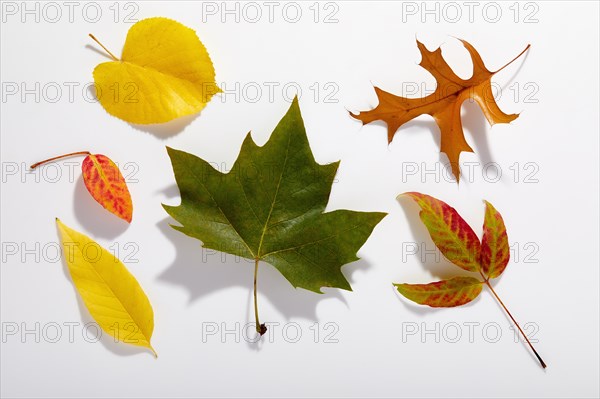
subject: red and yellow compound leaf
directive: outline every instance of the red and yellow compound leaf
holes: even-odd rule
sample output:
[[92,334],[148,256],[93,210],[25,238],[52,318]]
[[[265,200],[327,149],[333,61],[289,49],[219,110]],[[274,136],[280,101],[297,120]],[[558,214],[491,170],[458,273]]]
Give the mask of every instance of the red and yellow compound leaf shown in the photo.
[[116,164],[106,156],[99,154],[92,154],[88,151],[80,151],[54,157],[36,163],[30,166],[32,170],[43,164],[67,157],[87,155],[82,164],[83,180],[88,191],[97,202],[110,212],[131,224],[133,209],[132,200],[127,186],[125,180]]
[[[420,193],[410,192],[401,195],[409,195],[418,203],[421,208],[420,216],[436,245],[449,260],[466,270],[479,273],[485,280],[481,281],[472,277],[455,277],[447,280],[426,284],[394,284],[400,294],[417,303],[434,307],[451,307],[463,305],[471,301],[478,296],[482,289],[483,284],[487,285],[494,296],[513,322],[537,358],[543,368],[547,366],[535,349],[527,336],[499,297],[490,283],[489,279],[499,276],[504,270],[509,260],[509,248],[506,230],[502,217],[491,204],[486,201],[486,211],[484,225],[484,233],[481,245],[472,230],[453,208],[441,201]],[[472,254],[477,254],[476,258],[472,258]]]
[[482,292],[482,282],[472,277],[455,277],[450,279],[426,284],[394,284],[398,291],[406,298],[419,304],[426,305],[433,307],[453,307],[463,305],[472,301]]
[[502,216],[489,202],[485,201],[486,209],[483,229],[483,233],[481,249],[481,259],[480,261],[483,272],[490,278],[495,278],[501,275],[505,269],[510,259],[510,250],[506,228]]
[[506,114],[500,110],[493,95],[491,87],[491,78],[497,73],[522,55],[529,47],[503,67],[494,72],[487,69],[481,57],[472,45],[465,41],[461,40],[471,57],[473,64],[473,73],[471,78],[464,80],[457,76],[443,58],[441,48],[430,52],[420,41],[416,42],[423,58],[419,65],[431,73],[436,80],[437,87],[435,92],[423,98],[407,98],[391,94],[376,87],[374,88],[379,101],[376,108],[350,115],[365,124],[378,120],[384,121],[388,128],[388,143],[391,142],[397,130],[405,123],[423,114],[427,114],[433,117],[441,132],[441,151],[447,155],[454,175],[458,182],[460,173],[459,164],[460,152],[474,152],[464,137],[461,119],[461,105],[466,99],[471,99],[477,102],[491,125],[498,123],[507,123],[517,118],[518,114]]
[[133,207],[131,197],[127,186],[125,180],[116,164],[106,156],[99,154],[90,154],[84,160],[82,166],[83,179],[87,189],[94,199],[106,209],[122,219],[130,223],[132,219]]
[[481,269],[479,263],[481,247],[479,239],[467,222],[460,216],[456,210],[444,202],[433,197],[423,194],[415,192],[408,192],[400,195],[402,196],[406,195],[411,197],[421,207],[420,216],[421,220],[427,228],[434,243],[444,256],[451,262],[459,267],[468,271],[477,272]]

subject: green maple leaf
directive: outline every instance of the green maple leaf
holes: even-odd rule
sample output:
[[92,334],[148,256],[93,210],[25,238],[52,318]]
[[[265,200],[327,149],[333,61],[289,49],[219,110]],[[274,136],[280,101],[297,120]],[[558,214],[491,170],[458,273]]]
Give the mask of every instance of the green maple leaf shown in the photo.
[[379,222],[387,214],[376,212],[360,212],[345,210],[325,211],[339,162],[323,165],[315,162],[306,134],[297,99],[295,99],[265,145],[260,147],[255,144],[250,134],[246,136],[235,164],[229,173],[220,173],[204,160],[185,152],[167,148],[181,195],[181,204],[177,206],[163,205],[168,214],[183,225],[172,228],[202,241],[204,247],[255,260],[254,289],[254,301],[257,331],[263,335],[267,328],[259,323],[256,299],[256,280],[259,261],[270,263],[294,286],[321,293],[320,287],[333,287],[351,290],[350,285],[340,270],[341,266],[359,259],[356,254]]

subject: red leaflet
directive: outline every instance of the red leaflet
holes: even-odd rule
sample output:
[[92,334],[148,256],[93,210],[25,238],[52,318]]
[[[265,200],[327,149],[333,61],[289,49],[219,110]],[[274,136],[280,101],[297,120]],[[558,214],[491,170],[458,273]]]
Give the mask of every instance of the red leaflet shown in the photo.
[[402,295],[414,302],[432,307],[450,307],[459,306],[470,302],[478,296],[482,290],[482,282],[475,278],[469,277],[455,277],[450,279],[426,284],[394,284]]
[[468,271],[478,272],[480,269],[479,261],[481,248],[479,240],[477,236],[465,220],[458,214],[456,210],[444,202],[427,195],[415,192],[401,194],[409,196],[416,201],[421,208],[420,217],[422,221],[427,228],[433,241],[437,247],[448,260],[454,264]]
[[80,155],[87,155],[82,164],[82,170],[83,178],[86,188],[95,200],[106,209],[120,218],[130,223],[132,219],[133,207],[131,197],[124,178],[115,163],[105,156],[100,154],[92,154],[86,151],[81,152],[77,152],[51,158],[31,165],[31,169],[48,162],[66,157]]
[[483,228],[484,233],[482,238],[481,257],[481,264],[483,272],[490,278],[495,278],[501,275],[505,269],[510,259],[510,251],[506,229],[502,216],[489,202],[485,201],[486,206],[486,210]]

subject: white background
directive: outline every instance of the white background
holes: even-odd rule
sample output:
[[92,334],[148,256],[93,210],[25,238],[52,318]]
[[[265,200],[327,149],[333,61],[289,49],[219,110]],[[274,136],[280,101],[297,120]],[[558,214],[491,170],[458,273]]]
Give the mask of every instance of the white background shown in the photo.
[[[240,22],[231,14],[222,22],[222,3],[216,2],[217,15],[206,15],[200,3],[155,1],[130,5],[99,2],[103,14],[96,23],[94,10],[77,2],[71,23],[65,3],[57,2],[63,18],[53,23],[57,11],[39,4],[40,20],[23,12],[20,1],[17,14],[3,13],[1,36],[1,146],[2,168],[1,227],[3,251],[1,273],[1,392],[3,397],[149,397],[253,396],[294,397],[599,397],[598,120],[598,2],[582,2],[478,3],[470,19],[466,4],[427,3],[437,14],[422,14],[422,2],[413,16],[398,2],[338,2],[333,5],[320,4],[317,24],[312,2],[300,3],[302,18],[293,24],[294,10],[278,5],[270,23],[267,6],[259,2],[263,19],[253,24],[254,11],[239,4]],[[165,145],[196,154],[225,170],[232,165],[247,131],[262,145],[290,104],[282,86],[292,83],[302,88],[300,104],[313,152],[320,163],[342,160],[328,208],[389,212],[359,253],[362,259],[343,268],[355,291],[327,289],[324,296],[293,288],[274,268],[263,263],[258,274],[262,320],[281,324],[261,344],[247,343],[241,327],[254,319],[251,309],[252,263],[202,251],[200,243],[171,229],[161,203],[177,204],[179,199]],[[196,30],[209,51],[217,72],[217,81],[227,93],[214,99],[198,117],[142,130],[108,115],[98,103],[85,99],[94,66],[106,59],[86,35],[92,32],[118,56],[130,25],[124,18],[133,10],[135,20],[158,15],[173,18]],[[378,104],[371,83],[400,95],[406,82],[426,83],[429,90],[435,87],[433,77],[420,67],[415,36],[431,49],[441,45],[449,62],[461,76],[468,77],[472,66],[466,52],[452,35],[474,43],[490,70],[497,69],[531,43],[530,53],[493,78],[502,89],[501,109],[522,114],[512,124],[489,127],[475,104],[463,105],[465,129],[476,154],[463,154],[460,161],[477,163],[459,186],[442,175],[422,172],[440,167],[439,132],[430,117],[423,117],[402,127],[389,148],[383,123],[362,127],[345,110],[366,110]],[[391,282],[425,283],[461,272],[444,260],[407,254],[406,245],[422,242],[426,251],[435,248],[418,219],[416,205],[394,198],[404,191],[421,191],[449,202],[480,234],[486,198],[504,215],[513,252],[512,261],[495,287],[515,317],[535,335],[537,349],[549,365],[544,372],[523,342],[515,343],[509,320],[487,290],[471,304],[460,308],[435,310],[411,304],[396,294]],[[150,298],[156,315],[153,343],[160,357],[103,336],[99,343],[85,341],[83,324],[91,321],[55,251],[58,239],[54,218],[58,216],[66,224],[119,251]],[[76,162],[72,179],[66,161],[28,174],[26,165],[50,156],[83,149],[107,155],[123,166],[127,164],[135,210],[130,227],[96,205],[84,188]],[[219,333],[203,338],[203,328],[218,326]],[[35,89],[37,81],[40,89],[21,98],[22,88]],[[324,17],[334,11],[337,22],[323,23]],[[72,343],[66,323],[74,323]],[[339,88],[328,103],[322,97]],[[223,327],[241,333],[221,335]],[[501,180],[494,182],[496,169],[502,170]],[[405,334],[412,327],[420,329],[414,336]],[[269,99],[268,85],[278,85]],[[19,330],[14,336],[6,333],[16,325]],[[456,4],[463,15],[456,23]],[[19,93],[8,94],[16,82]],[[76,85],[70,100],[68,85]],[[298,328],[303,336],[293,344]],[[471,340],[467,323],[474,323]],[[54,342],[58,324],[62,335]],[[503,12],[495,24],[497,7]],[[263,88],[257,102],[256,86]],[[440,332],[423,335],[424,329]],[[406,171],[416,165],[415,175]]]

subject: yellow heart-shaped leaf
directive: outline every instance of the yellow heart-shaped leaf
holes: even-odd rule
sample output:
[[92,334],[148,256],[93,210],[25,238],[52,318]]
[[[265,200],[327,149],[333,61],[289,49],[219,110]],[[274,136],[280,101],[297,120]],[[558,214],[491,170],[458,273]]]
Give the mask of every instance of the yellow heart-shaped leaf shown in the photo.
[[98,100],[108,113],[128,122],[138,124],[147,124],[162,123],[201,111],[210,100],[212,96],[220,91],[215,82],[215,72],[212,62],[206,49],[193,30],[175,21],[165,18],[157,17],[139,21],[131,27],[128,33],[120,60],[110,53],[114,61],[98,64],[93,73]]

